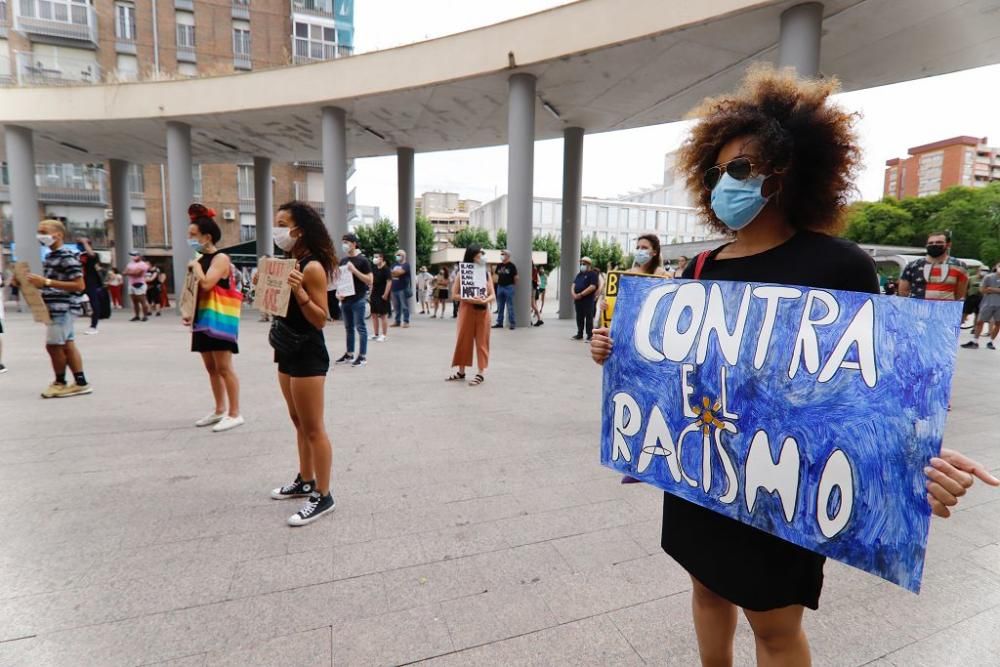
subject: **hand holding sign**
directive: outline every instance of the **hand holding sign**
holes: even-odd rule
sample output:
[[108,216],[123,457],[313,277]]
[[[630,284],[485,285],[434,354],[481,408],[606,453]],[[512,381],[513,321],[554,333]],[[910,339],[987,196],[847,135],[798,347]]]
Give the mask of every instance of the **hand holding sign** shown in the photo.
[[255,301],[254,305],[260,312],[281,317],[286,316],[292,289],[290,276],[295,270],[297,260],[289,259],[262,258],[259,263],[257,276],[258,282],[255,292]]
[[485,266],[474,263],[463,262],[459,264],[460,284],[460,298],[464,300],[469,300],[482,301],[486,299],[488,293],[486,272]]

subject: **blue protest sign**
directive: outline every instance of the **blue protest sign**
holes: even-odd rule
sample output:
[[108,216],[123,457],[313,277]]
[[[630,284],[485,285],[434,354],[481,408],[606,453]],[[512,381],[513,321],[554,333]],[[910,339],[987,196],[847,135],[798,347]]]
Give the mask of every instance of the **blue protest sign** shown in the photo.
[[615,346],[604,367],[601,463],[719,513],[761,529],[793,543],[877,575],[915,592],[919,590],[930,518],[923,467],[939,453],[944,429],[962,307],[960,302],[944,303],[867,294],[754,283],[657,280],[623,275],[610,331]]

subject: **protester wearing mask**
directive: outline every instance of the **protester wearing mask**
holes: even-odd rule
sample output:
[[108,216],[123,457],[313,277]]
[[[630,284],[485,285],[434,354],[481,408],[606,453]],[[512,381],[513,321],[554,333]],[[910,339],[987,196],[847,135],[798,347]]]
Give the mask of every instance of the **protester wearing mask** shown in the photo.
[[[78,254],[67,247],[64,242],[66,231],[61,221],[49,219],[40,222],[37,231],[38,242],[50,250],[43,261],[43,275],[29,274],[25,279],[40,290],[51,320],[46,332],[46,348],[55,377],[54,382],[41,392],[42,398],[67,397],[92,393],[83,370],[82,358],[76,345],[73,327],[74,318],[82,313],[79,294],[86,289],[83,270]],[[68,365],[76,384],[68,385],[66,379],[66,369]]]
[[934,232],[928,236],[925,257],[914,260],[908,264],[902,273],[898,285],[898,296],[930,300],[963,300],[967,293],[969,282],[967,266],[962,262],[950,256],[951,240],[949,232]]
[[[452,366],[459,369],[445,381],[458,382],[466,379],[466,368],[473,366],[473,350],[475,350],[478,372],[468,385],[477,387],[485,381],[485,372],[488,366],[490,338],[490,305],[496,298],[492,278],[486,268],[485,254],[480,246],[473,244],[466,248],[463,262],[478,264],[486,274],[487,292],[485,298],[460,298],[456,340],[452,362]],[[461,283],[460,272],[456,270],[451,288],[453,295],[461,295]]]
[[980,292],[982,296],[979,306],[976,321],[972,333],[973,339],[960,347],[968,349],[979,349],[978,340],[985,327],[989,324],[987,348],[995,351],[995,342],[1000,331],[1000,264],[998,264],[993,272],[985,276],[980,285]]
[[140,253],[133,251],[130,255],[130,260],[123,272],[128,288],[128,293],[134,309],[134,317],[129,321],[147,321],[149,313],[149,307],[146,297],[147,285],[145,279],[151,265],[144,261]]
[[393,327],[409,328],[410,320],[409,300],[413,295],[411,269],[410,265],[406,260],[406,252],[401,249],[396,252],[391,272],[391,288],[392,308],[394,312],[394,320]]
[[591,340],[593,329],[593,323],[595,311],[595,299],[599,284],[598,273],[593,270],[591,258],[585,256],[581,258],[578,272],[571,287],[571,295],[574,301],[577,327],[577,333],[572,338],[576,340],[583,340],[585,331],[587,342]]
[[[367,293],[373,282],[372,269],[371,265],[358,248],[358,238],[354,233],[348,233],[342,237],[342,249],[344,256],[340,261],[340,270],[347,270],[352,274],[355,292],[353,296],[345,297],[337,296],[341,303],[346,335],[346,352],[334,363],[339,364],[349,364],[356,369],[366,365],[367,361],[366,357],[368,340],[365,319],[365,305],[367,301]],[[358,355],[355,359],[355,333],[358,338]]]
[[387,329],[390,311],[390,298],[392,283],[392,274],[382,254],[378,253],[374,257],[373,283],[370,297],[373,332],[369,339],[379,342],[385,342],[388,333]]

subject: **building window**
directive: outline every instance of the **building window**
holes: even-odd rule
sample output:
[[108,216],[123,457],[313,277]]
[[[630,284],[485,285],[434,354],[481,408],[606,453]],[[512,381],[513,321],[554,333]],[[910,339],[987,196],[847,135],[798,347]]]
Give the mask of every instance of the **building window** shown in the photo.
[[598,209],[598,218],[597,222],[598,226],[607,228],[609,219],[609,207],[605,206],[600,206]]
[[200,164],[192,165],[192,174],[193,186],[192,195],[195,200],[201,200],[203,195],[202,190],[202,168]]
[[118,54],[116,62],[116,75],[118,80],[123,81],[136,81],[139,77],[138,61],[136,55]]
[[130,194],[136,195],[140,198],[144,196],[145,188],[143,166],[135,163],[129,165],[128,174],[128,186]]
[[125,41],[136,41],[135,7],[132,3],[120,3],[115,4],[116,20],[116,35],[117,39]]
[[534,201],[532,205],[532,222],[535,226],[541,224],[542,212],[542,204],[538,201]]
[[251,46],[250,23],[242,21],[234,21],[233,26],[233,44],[234,64],[239,68],[249,68],[251,61]]
[[88,25],[89,0],[21,0],[21,10],[22,14],[43,19],[83,25]]
[[332,25],[318,24],[296,21],[294,25],[294,57],[297,62],[312,60],[327,60],[336,57],[336,30]]
[[179,62],[177,68],[177,73],[182,76],[189,77],[198,77],[198,69],[196,64],[187,62]]
[[182,51],[194,53],[196,42],[194,14],[191,12],[181,11],[177,11],[175,15],[176,21],[176,42],[179,55]]
[[586,226],[591,227],[595,227],[597,222],[597,207],[592,205],[584,205],[585,221]]
[[252,204],[255,198],[254,183],[254,169],[252,165],[239,165],[237,173],[237,185],[238,197],[242,206],[246,203]]

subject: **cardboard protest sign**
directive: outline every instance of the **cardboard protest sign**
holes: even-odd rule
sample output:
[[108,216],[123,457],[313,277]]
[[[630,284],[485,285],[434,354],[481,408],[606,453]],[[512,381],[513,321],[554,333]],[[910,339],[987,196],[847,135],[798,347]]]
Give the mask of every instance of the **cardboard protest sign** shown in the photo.
[[27,262],[21,261],[13,264],[14,276],[18,283],[20,292],[25,302],[30,308],[34,321],[45,324],[51,323],[51,317],[47,307],[42,297],[40,289],[31,284],[26,278],[31,272],[30,266]]
[[198,279],[193,272],[189,269],[185,277],[185,282],[180,297],[178,306],[182,319],[189,321],[193,320],[195,314],[197,303],[197,298],[199,287],[199,283]]
[[482,299],[487,297],[487,278],[485,266],[479,265],[475,263],[469,263],[463,262],[459,264],[460,288],[460,298],[467,299]]
[[664,276],[658,276],[645,274],[631,273],[623,271],[608,271],[603,297],[603,306],[598,314],[598,326],[604,328],[609,327],[612,320],[621,278],[623,275],[633,275],[640,278],[647,278],[659,280],[664,280]]
[[258,262],[257,283],[255,293],[254,307],[263,313],[282,317],[286,316],[291,293],[291,288],[288,282],[289,275],[296,268],[296,259],[263,258]]
[[355,288],[353,276],[346,264],[339,267],[335,276],[335,284],[336,294],[338,298],[343,298],[350,297],[355,295]]
[[692,502],[806,548],[867,571],[916,592],[920,586],[930,517],[923,467],[940,452],[954,366],[962,304],[766,284],[653,280],[622,276],[610,333],[616,344],[604,367],[601,463]]

